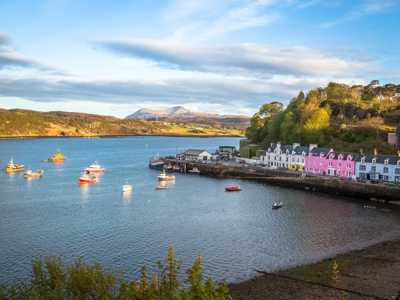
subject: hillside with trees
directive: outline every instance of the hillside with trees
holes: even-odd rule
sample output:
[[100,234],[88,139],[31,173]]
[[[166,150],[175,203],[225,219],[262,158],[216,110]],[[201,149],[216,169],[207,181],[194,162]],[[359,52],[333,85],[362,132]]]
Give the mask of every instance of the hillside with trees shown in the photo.
[[246,135],[250,142],[264,146],[272,142],[290,143],[299,142],[303,144],[315,143],[322,146],[333,147],[340,151],[372,153],[376,148],[380,153],[396,153],[395,146],[387,144],[387,133],[395,131],[396,126],[400,123],[400,85],[388,84],[384,86],[380,86],[378,81],[372,81],[368,86],[357,85],[353,86],[337,83],[329,83],[327,87],[314,89],[306,94],[302,92],[292,99],[286,108],[279,102],[271,102],[263,105],[257,113],[252,117],[250,127],[246,130]]
[[103,136],[148,135],[199,136],[241,136],[245,133],[242,128],[215,126],[209,124],[185,123],[158,121],[120,119],[115,117],[81,113],[59,112],[41,112],[17,109],[13,110],[0,110],[0,138],[17,137],[35,137],[58,136]]

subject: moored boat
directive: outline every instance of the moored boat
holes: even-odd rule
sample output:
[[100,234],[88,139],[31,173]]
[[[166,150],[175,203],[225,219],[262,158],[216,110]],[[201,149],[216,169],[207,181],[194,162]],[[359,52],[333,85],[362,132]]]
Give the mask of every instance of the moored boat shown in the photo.
[[131,192],[133,189],[132,185],[126,184],[125,183],[122,187],[122,192],[125,193]]
[[13,160],[14,159],[11,159],[5,168],[5,172],[10,173],[23,171],[25,168],[23,164],[15,164]]
[[153,169],[162,170],[164,166],[164,161],[157,159],[153,160],[150,160],[149,165],[150,168]]
[[225,189],[226,192],[237,192],[241,191],[241,190],[240,186],[236,185],[229,185],[231,186],[227,186]]
[[96,162],[94,162],[94,163],[90,165],[90,166],[85,169],[86,173],[100,173],[105,171],[105,169],[100,165]]
[[57,150],[53,155],[48,158],[48,161],[51,162],[57,163],[61,163],[65,161],[65,157],[63,153],[61,151]]
[[188,171],[188,173],[193,174],[200,174],[200,170],[196,167],[194,167],[194,168]]
[[272,209],[278,209],[283,207],[283,203],[281,202],[274,202],[272,206]]
[[31,170],[27,170],[24,174],[24,177],[27,178],[38,178],[43,176],[44,172],[43,170],[38,170],[35,172]]
[[94,176],[86,174],[84,174],[79,177],[79,182],[82,183],[95,183],[97,182],[97,178]]
[[157,177],[159,181],[171,181],[175,180],[175,176],[173,175],[167,175],[165,171],[164,170],[157,176],[159,177]]

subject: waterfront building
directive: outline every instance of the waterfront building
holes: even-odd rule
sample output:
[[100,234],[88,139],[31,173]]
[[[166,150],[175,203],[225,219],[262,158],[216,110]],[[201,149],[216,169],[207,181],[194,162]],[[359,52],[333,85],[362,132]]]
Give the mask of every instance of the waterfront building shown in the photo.
[[383,182],[389,182],[400,183],[400,157],[393,155],[366,155],[358,157],[356,163],[356,167],[355,169],[356,177],[361,180],[367,180]]
[[235,146],[219,146],[219,148],[217,152],[219,158],[224,159],[231,159],[235,156],[236,156],[238,152],[237,151]]
[[305,171],[310,174],[319,175],[325,175],[326,167],[326,163],[325,159],[326,157],[333,149],[318,147],[312,147],[305,158]]
[[264,154],[261,158],[262,164],[272,168],[281,168],[295,170],[304,170],[304,166],[305,158],[308,152],[309,148],[301,145],[297,143],[290,145],[283,145],[280,143],[271,143],[270,147],[268,147]]
[[317,175],[324,175],[336,177],[347,178],[353,178],[355,175],[355,157],[353,154],[343,153],[338,153],[332,149],[315,147],[315,148],[311,150],[306,158],[305,165],[306,172]]
[[211,160],[212,158],[212,153],[211,155],[208,151],[201,149],[188,149],[182,153],[177,155],[177,159],[184,160],[198,161],[202,161]]
[[289,158],[288,169],[292,170],[303,171],[305,167],[305,159],[308,154],[309,150],[309,147],[305,146],[301,146],[298,144],[295,148],[293,144],[293,147],[292,152],[289,153]]

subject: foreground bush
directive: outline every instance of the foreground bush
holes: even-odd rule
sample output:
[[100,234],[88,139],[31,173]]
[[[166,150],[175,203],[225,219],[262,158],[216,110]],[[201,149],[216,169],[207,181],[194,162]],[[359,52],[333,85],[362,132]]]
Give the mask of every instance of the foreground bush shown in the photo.
[[145,266],[141,270],[141,277],[136,281],[126,281],[122,275],[116,276],[106,271],[98,264],[92,265],[84,263],[81,259],[76,260],[71,266],[65,266],[59,258],[48,257],[43,260],[34,261],[32,268],[32,279],[29,284],[12,287],[0,288],[0,300],[7,299],[28,299],[32,300],[41,299],[106,299],[163,300],[188,300],[192,299],[223,300],[229,298],[227,285],[223,283],[215,285],[211,279],[205,281],[203,277],[201,257],[197,257],[193,265],[187,272],[187,278],[184,286],[179,282],[178,277],[179,264],[176,259],[172,246],[169,246],[165,264],[159,263],[159,272],[152,274],[149,278]]

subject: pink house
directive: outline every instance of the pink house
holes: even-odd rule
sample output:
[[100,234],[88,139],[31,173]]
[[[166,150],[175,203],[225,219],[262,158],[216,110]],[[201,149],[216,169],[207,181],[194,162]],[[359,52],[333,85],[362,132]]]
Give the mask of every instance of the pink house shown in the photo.
[[316,147],[311,150],[305,158],[305,171],[311,174],[332,176],[346,178],[352,178],[355,174],[355,160],[352,154],[347,154],[337,153],[332,149],[322,148]]

